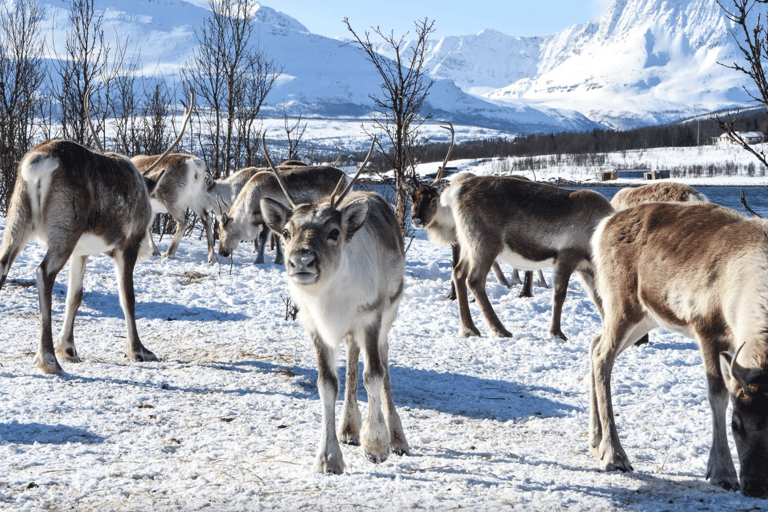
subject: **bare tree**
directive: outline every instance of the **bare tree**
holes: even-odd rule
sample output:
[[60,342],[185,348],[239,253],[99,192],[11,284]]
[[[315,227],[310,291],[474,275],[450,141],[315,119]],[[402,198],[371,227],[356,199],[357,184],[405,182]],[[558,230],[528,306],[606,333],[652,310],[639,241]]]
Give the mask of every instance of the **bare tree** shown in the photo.
[[253,22],[257,4],[256,0],[209,0],[211,15],[204,23],[197,35],[199,45],[192,59],[183,70],[184,77],[200,98],[198,113],[201,117],[203,125],[199,134],[211,134],[205,140],[201,140],[201,151],[209,170],[216,178],[229,175],[231,171],[253,160],[258,149],[259,131],[255,123],[262,105],[283,69],[270,60],[252,39],[254,29]]
[[307,122],[301,125],[302,115],[300,114],[295,122],[291,125],[289,121],[287,112],[284,112],[284,123],[287,141],[288,143],[288,153],[286,159],[289,160],[298,159],[298,148],[300,144],[307,127]]
[[[758,94],[754,94],[744,87],[747,94],[756,102],[768,109],[768,83],[763,67],[763,63],[768,61],[768,45],[766,19],[766,12],[759,9],[758,4],[767,5],[768,0],[732,0],[733,7],[725,7],[722,3],[718,2],[728,18],[735,26],[731,33],[745,59],[745,65],[736,62],[725,66],[747,75],[757,88]],[[717,117],[716,120],[721,129],[737,144],[754,155],[764,166],[768,167],[768,159],[765,152],[749,145],[735,128],[737,116],[728,115],[724,118]]]
[[[64,56],[59,56],[55,48],[51,48],[58,58],[54,59],[55,79],[58,83],[53,83],[51,88],[58,101],[61,111],[60,117],[62,137],[86,145],[90,137],[87,125],[87,119],[83,107],[86,91],[91,90],[96,91],[100,75],[104,70],[107,63],[109,48],[105,41],[101,27],[103,15],[96,16],[93,0],[71,0],[69,18],[72,26],[71,31],[67,33]],[[102,124],[97,120],[97,131]],[[106,107],[99,110],[105,112]]]
[[371,40],[372,32],[365,31],[361,37],[352,27],[347,17],[343,19],[353,38],[353,44],[365,52],[368,60],[374,65],[382,79],[381,93],[369,95],[376,107],[377,115],[372,119],[376,129],[385,132],[391,145],[391,151],[385,150],[383,141],[378,143],[380,152],[384,154],[395,174],[396,203],[395,212],[402,231],[405,234],[405,225],[407,202],[406,181],[407,161],[404,150],[407,138],[413,138],[413,130],[430,117],[429,115],[418,118],[425,100],[433,83],[426,75],[424,65],[427,54],[428,37],[434,30],[434,21],[430,22],[428,18],[414,22],[415,26],[415,41],[405,41],[408,33],[397,38],[392,31],[388,35],[378,27],[372,28],[374,34],[378,36],[387,48],[393,50],[391,59],[378,52],[377,47]]
[[40,24],[44,11],[34,0],[20,0],[13,3],[3,3],[0,7],[0,172],[2,176],[0,183],[0,211],[6,213],[16,179],[18,165],[23,155],[32,147],[35,134],[34,118],[41,111],[41,98],[40,89],[44,81],[45,71],[42,59],[44,43],[40,33]]

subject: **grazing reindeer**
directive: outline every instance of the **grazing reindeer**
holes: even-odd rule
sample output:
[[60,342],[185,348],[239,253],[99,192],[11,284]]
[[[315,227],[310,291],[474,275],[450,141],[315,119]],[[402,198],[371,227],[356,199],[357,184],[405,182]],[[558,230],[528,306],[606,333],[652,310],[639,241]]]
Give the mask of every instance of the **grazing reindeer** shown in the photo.
[[659,182],[636,187],[630,187],[624,188],[618,191],[611,200],[611,204],[616,211],[623,210],[630,207],[645,203],[660,202],[707,202],[708,200],[705,195],[699,192],[690,186],[679,183],[671,183]]
[[[156,181],[143,177],[127,157],[113,153],[96,153],[72,141],[54,139],[35,146],[21,160],[0,249],[0,289],[4,283],[12,263],[31,237],[35,237],[47,245],[47,252],[37,271],[41,332],[35,363],[43,374],[59,374],[63,371],[56,357],[73,362],[80,362],[75,346],[73,332],[75,315],[82,301],[84,272],[89,254],[106,253],[115,261],[120,302],[125,318],[127,333],[126,357],[136,361],[156,361],[156,356],[142,345],[136,327],[133,270],[139,254],[150,255],[146,237],[152,214],[149,195],[164,176],[158,176]],[[51,322],[52,292],[56,276],[69,259],[69,272],[64,323],[54,351]],[[167,155],[179,142],[180,136],[163,156]],[[191,104],[184,117],[185,126],[191,111]]]
[[[352,185],[368,162],[374,149],[373,143],[367,157],[355,176],[341,193],[343,179],[328,198],[296,205],[280,174],[273,168],[277,180],[281,183],[289,206],[270,197],[261,198],[261,208],[267,225],[282,236],[285,243],[287,280],[292,299],[299,307],[299,319],[314,343],[318,360],[318,388],[323,408],[323,429],[314,468],[318,472],[341,474],[344,464],[338,438],[349,444],[361,443],[368,459],[376,463],[384,461],[392,451],[400,455],[410,452],[393,400],[388,363],[388,333],[396,316],[404,285],[404,248],[398,224],[392,210],[377,193],[357,192],[347,195]],[[347,372],[346,391],[338,437],[335,430],[335,405],[339,384],[335,369],[336,355],[343,340],[347,345]],[[365,364],[363,378],[369,401],[367,417],[361,428],[361,415],[357,405],[358,357],[362,350]]]
[[[212,264],[216,262],[213,234],[207,208],[210,203],[207,191],[209,184],[206,174],[206,164],[198,157],[186,154],[173,154],[165,158],[162,166],[154,166],[159,157],[139,155],[132,158],[133,162],[143,175],[152,178],[163,172],[165,176],[161,184],[150,196],[154,214],[169,213],[176,222],[175,234],[167,250],[161,257],[166,258],[174,258],[188,224],[187,210],[192,210],[200,220],[206,233],[207,247],[207,263]],[[155,245],[150,229],[149,239],[154,255],[161,255]],[[149,166],[153,166],[151,172]]]
[[[247,183],[255,174],[268,170],[267,168],[247,167],[236,172],[227,178],[209,181],[208,190],[209,202],[206,208],[207,211],[219,211],[219,218],[228,210]],[[264,253],[266,242],[270,232],[266,227],[262,225],[258,238],[254,240],[255,250],[257,254],[256,264],[264,263]],[[307,167],[301,160],[287,160],[278,165],[278,168],[286,170],[296,167]],[[277,260],[282,261],[282,248],[276,240]]]
[[[452,251],[452,267],[455,267],[459,257],[460,249],[456,239],[456,231],[452,213],[450,208],[440,204],[439,199],[442,188],[438,188],[438,183],[444,178],[446,166],[454,143],[454,131],[451,123],[446,122],[448,126],[440,127],[451,131],[451,143],[446,156],[432,184],[418,184],[414,171],[414,177],[415,185],[406,183],[407,191],[411,200],[411,222],[415,229],[426,229],[429,239],[433,242],[439,244],[450,244]],[[498,281],[504,286],[508,288],[521,282],[519,276],[518,270],[514,268],[512,284],[507,281],[497,261],[493,261],[492,268]],[[519,297],[532,297],[532,272],[526,270],[524,285]],[[448,300],[455,300],[456,296],[455,287],[452,281]],[[546,280],[539,269],[539,283],[546,287]],[[411,164],[415,171],[415,167],[406,149],[406,153]],[[462,176],[473,176],[468,173],[463,173]]]
[[[227,213],[222,211],[219,226],[219,255],[227,258],[242,240],[254,240],[265,230],[260,201],[264,197],[270,197],[279,201],[285,201],[285,196],[273,172],[265,171],[253,175],[240,192]],[[336,168],[324,166],[297,166],[283,169],[280,173],[286,185],[297,200],[303,202],[308,202],[330,194],[338,182],[346,179],[344,172]],[[274,263],[283,264],[283,255],[279,241],[277,241],[277,254]],[[263,246],[261,243],[256,263],[263,262]]]
[[599,193],[588,190],[565,190],[549,185],[513,178],[483,177],[462,177],[453,181],[441,195],[441,203],[451,208],[456,226],[457,239],[461,248],[459,260],[454,268],[453,277],[457,292],[461,322],[460,332],[464,336],[480,336],[470,316],[466,291],[468,285],[494,335],[501,337],[511,336],[495,314],[485,291],[485,280],[492,263],[499,258],[518,268],[537,269],[554,266],[553,283],[553,307],[549,336],[567,339],[561,330],[560,319],[570,277],[574,270],[580,276],[588,292],[593,295],[593,289],[590,239],[599,221],[614,212],[607,199]]
[[[706,475],[713,483],[728,489],[739,488],[748,496],[767,496],[768,487],[768,325],[768,221],[745,217],[734,211],[708,203],[685,206],[674,202],[642,205],[618,212],[601,223],[593,238],[597,288],[604,310],[603,331],[591,344],[591,391],[590,448],[605,470],[632,471],[631,466],[619,440],[612,406],[610,380],[616,358],[638,337],[656,327],[662,327],[696,339],[701,349],[706,373],[713,424],[713,438]],[[729,393],[733,408],[732,431],[740,462],[740,472],[737,478],[727,440],[726,415]]]

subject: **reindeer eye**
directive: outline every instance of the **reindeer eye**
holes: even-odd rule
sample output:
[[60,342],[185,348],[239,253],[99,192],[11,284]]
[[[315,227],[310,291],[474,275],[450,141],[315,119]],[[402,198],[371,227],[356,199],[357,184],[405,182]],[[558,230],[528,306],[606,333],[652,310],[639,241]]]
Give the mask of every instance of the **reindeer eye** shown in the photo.
[[337,241],[339,239],[340,233],[338,229],[334,228],[329,232],[328,237],[329,239],[333,241]]
[[282,232],[282,235],[285,240],[290,240],[290,234],[288,230],[286,229],[285,228]]

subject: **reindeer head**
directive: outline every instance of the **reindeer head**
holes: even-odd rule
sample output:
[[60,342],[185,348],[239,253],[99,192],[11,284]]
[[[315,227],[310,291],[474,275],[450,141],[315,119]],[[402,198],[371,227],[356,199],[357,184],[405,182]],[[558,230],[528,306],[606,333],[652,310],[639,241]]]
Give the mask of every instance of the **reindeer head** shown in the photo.
[[339,191],[344,183],[344,177],[340,180],[336,188],[327,200],[304,204],[296,205],[276,168],[271,161],[263,138],[262,143],[267,161],[282,188],[290,207],[268,197],[262,198],[260,202],[263,219],[268,227],[281,235],[285,246],[286,270],[290,281],[297,285],[306,286],[328,281],[342,264],[343,259],[342,254],[346,245],[367,220],[369,209],[367,196],[354,196],[345,201],[347,194],[369,161],[374,149],[375,137],[364,162],[354,177],[340,194]]
[[[442,165],[439,169],[433,182],[429,185],[423,184],[420,185],[416,177],[415,167],[409,153],[406,144],[405,152],[413,171],[414,184],[406,184],[406,188],[411,200],[411,222],[416,229],[423,229],[431,223],[438,211],[440,206],[440,191],[437,185],[441,179],[445,176],[445,169],[451,153],[454,143],[454,130],[452,124],[446,121],[447,126],[440,127],[451,131],[451,143]],[[407,140],[404,134],[404,140]]]
[[733,408],[732,417],[732,432],[740,463],[739,477],[741,489],[744,495],[754,497],[763,497],[768,496],[768,425],[768,372],[764,369],[754,369],[744,368],[736,362],[739,353],[744,346],[743,344],[733,357],[724,351],[720,356],[721,371],[730,394]]

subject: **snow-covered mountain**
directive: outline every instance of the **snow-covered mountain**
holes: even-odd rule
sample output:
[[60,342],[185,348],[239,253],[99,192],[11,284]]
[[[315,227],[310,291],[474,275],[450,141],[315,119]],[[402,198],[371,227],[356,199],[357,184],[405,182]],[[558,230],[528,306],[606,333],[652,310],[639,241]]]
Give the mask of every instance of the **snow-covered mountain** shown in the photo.
[[[728,23],[715,0],[619,0],[597,21],[541,37],[512,37],[490,29],[471,36],[441,38],[430,47],[429,72],[436,81],[425,108],[436,117],[460,124],[484,127],[507,133],[524,133],[590,129],[609,126],[624,127],[668,121],[747,103],[743,90],[744,77],[717,62],[731,62],[739,56],[728,30]],[[371,95],[379,92],[380,78],[364,54],[349,43],[310,33],[302,23],[289,15],[263,5],[258,8],[255,40],[271,59],[284,66],[284,75],[268,97],[266,110],[281,118],[285,109],[292,114],[343,119],[365,119],[372,111]],[[139,49],[145,75],[172,78],[191,57],[196,45],[195,31],[201,28],[208,9],[180,0],[95,0],[95,10],[103,13],[103,26],[107,39],[115,32]],[[61,50],[69,25],[69,0],[42,0],[47,12],[43,32]]]
[[718,63],[730,64],[742,58],[729,31],[732,26],[715,0],[616,0],[604,15],[591,23],[575,26],[550,36],[531,38],[510,37],[490,30],[472,36],[444,38],[432,47],[428,65],[432,76],[451,80],[464,89],[490,99],[536,106],[577,110],[593,120],[617,127],[627,127],[669,121],[748,103],[743,86],[751,86],[744,76]]

